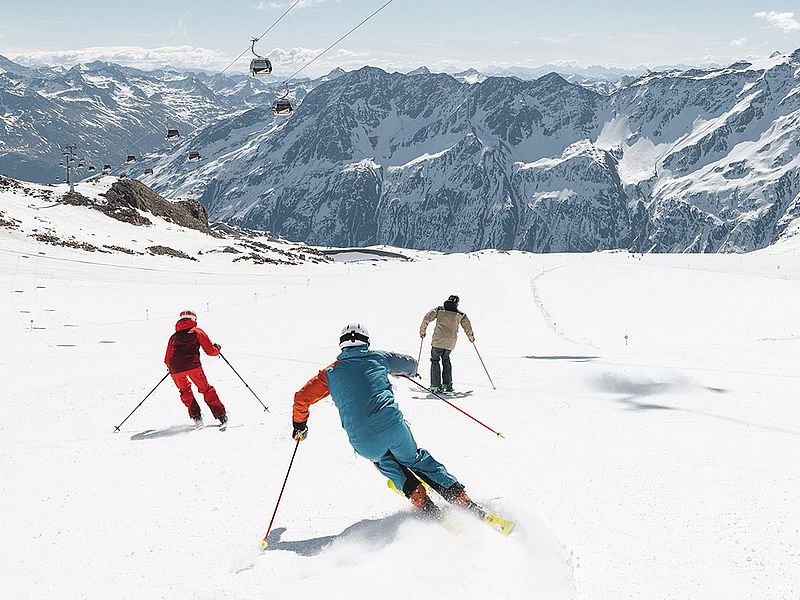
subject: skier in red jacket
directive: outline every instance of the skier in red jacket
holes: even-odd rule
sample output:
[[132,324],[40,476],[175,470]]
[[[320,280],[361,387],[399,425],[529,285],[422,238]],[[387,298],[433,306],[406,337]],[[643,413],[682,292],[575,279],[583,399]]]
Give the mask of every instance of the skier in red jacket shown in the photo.
[[180,313],[180,317],[175,326],[176,332],[170,337],[166,351],[165,362],[176,385],[180,392],[180,397],[197,427],[203,424],[200,408],[192,392],[191,383],[195,384],[215,418],[224,426],[228,420],[225,407],[221,402],[214,387],[208,383],[201,364],[199,351],[201,347],[210,356],[220,355],[221,345],[212,342],[206,333],[197,326],[197,316],[192,310],[185,310]]

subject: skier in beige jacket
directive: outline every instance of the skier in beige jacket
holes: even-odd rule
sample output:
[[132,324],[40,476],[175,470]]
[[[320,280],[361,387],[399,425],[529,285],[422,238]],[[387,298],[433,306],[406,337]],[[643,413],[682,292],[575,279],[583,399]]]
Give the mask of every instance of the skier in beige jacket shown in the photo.
[[436,392],[448,392],[453,391],[452,370],[450,355],[457,342],[459,324],[463,328],[470,342],[474,344],[475,338],[470,321],[466,314],[458,310],[459,296],[451,295],[443,306],[437,307],[429,311],[424,317],[420,327],[420,337],[425,338],[429,324],[435,319],[436,323],[432,340],[430,390]]

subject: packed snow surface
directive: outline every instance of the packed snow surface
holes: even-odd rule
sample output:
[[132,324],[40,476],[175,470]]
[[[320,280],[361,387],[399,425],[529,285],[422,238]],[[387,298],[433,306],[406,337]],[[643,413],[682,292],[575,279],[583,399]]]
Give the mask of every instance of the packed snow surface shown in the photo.
[[[0,494],[4,513],[0,550],[0,598],[237,600],[299,596],[311,598],[644,598],[800,598],[800,424],[797,417],[800,352],[800,243],[748,255],[636,256],[625,253],[544,256],[490,251],[466,255],[417,254],[417,260],[265,267],[142,256],[115,258],[44,245],[11,230],[0,230],[0,325],[4,415],[0,423]],[[293,392],[336,357],[339,329],[354,319],[369,326],[374,346],[418,355],[421,316],[455,292],[474,325],[478,347],[498,388],[493,391],[470,344],[462,338],[453,355],[456,387],[475,391],[457,404],[506,435],[501,440],[440,401],[414,399],[407,382],[397,382],[397,398],[417,440],[456,475],[474,498],[518,523],[508,539],[460,514],[461,535],[414,518],[408,502],[392,492],[372,465],[352,453],[330,399],[312,407],[309,438],[300,444],[266,553],[258,550],[292,455],[291,412]],[[192,430],[173,383],[166,380],[116,434],[116,426],[164,375],[163,354],[179,310],[198,310],[199,322],[270,410],[267,414],[223,360],[204,357],[205,371],[231,414],[230,428]]]

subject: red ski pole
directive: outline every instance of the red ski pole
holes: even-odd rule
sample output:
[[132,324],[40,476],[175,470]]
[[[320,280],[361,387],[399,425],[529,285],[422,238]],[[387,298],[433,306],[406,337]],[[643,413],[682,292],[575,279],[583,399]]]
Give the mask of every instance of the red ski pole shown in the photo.
[[275,519],[288,478],[301,440],[297,440],[296,444],[281,490],[274,510],[265,535],[261,543],[261,547],[262,551],[268,549],[268,537]]
[[437,393],[432,391],[416,381],[412,378],[406,375],[401,375],[422,389],[428,392],[445,403],[458,411],[493,433],[500,438],[504,438],[504,436],[499,432],[495,430],[449,401]]

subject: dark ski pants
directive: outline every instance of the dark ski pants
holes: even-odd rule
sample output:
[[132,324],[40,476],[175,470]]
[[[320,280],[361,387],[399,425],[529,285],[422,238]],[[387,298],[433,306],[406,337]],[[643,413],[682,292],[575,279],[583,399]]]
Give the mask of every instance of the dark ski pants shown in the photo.
[[[431,387],[437,387],[442,385],[442,383],[448,384],[452,384],[452,367],[450,359],[451,350],[435,347],[431,347],[431,372],[430,383]],[[440,366],[440,359],[441,361],[441,369]]]
[[420,484],[417,476],[436,489],[444,490],[457,483],[456,478],[451,475],[444,466],[433,458],[427,450],[418,447],[409,428],[405,422],[399,422],[388,429],[352,446],[356,452],[374,463],[377,469],[407,495]]
[[201,366],[189,371],[171,374],[172,378],[176,385],[180,393],[180,397],[183,403],[188,409],[190,418],[194,418],[199,417],[201,413],[200,408],[192,392],[191,383],[195,384],[209,407],[214,418],[217,419],[221,416],[226,414],[225,407],[221,402],[214,387],[209,384]]

